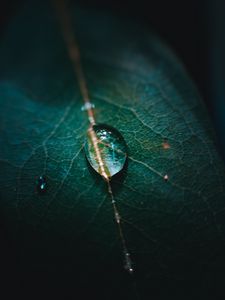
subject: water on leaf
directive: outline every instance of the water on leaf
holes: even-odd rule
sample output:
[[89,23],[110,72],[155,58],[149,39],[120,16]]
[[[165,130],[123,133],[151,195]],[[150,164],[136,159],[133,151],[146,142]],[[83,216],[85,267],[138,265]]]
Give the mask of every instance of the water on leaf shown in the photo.
[[166,183],[169,179],[169,177],[167,173],[165,176],[164,174],[164,181],[166,181]]
[[86,111],[86,110],[95,108],[95,104],[94,104],[90,102],[86,102],[81,108],[81,111]]
[[[99,174],[103,176],[102,171],[102,167],[109,178],[116,174],[123,169],[127,156],[127,147],[124,139],[120,132],[116,129],[110,126],[103,124],[99,124],[91,127],[92,133],[94,132],[94,134],[96,138],[96,144],[91,134],[89,129],[85,145],[85,150],[86,156],[90,164]],[[97,144],[97,152],[96,150],[96,146]]]
[[39,176],[36,181],[36,187],[38,192],[40,193],[44,193],[46,191],[47,185],[46,177],[44,176]]
[[125,270],[129,272],[131,275],[134,271],[133,266],[132,267],[132,262],[130,256],[131,255],[127,252],[124,253],[125,257],[125,262],[124,266]]

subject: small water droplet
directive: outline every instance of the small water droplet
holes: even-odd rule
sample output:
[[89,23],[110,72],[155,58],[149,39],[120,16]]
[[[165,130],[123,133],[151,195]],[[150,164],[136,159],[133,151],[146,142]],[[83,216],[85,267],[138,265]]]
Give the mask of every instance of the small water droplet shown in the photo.
[[85,111],[86,110],[95,108],[95,105],[94,104],[90,102],[86,102],[81,108],[81,111]]
[[37,180],[36,179],[36,184],[37,190],[39,193],[43,193],[46,192],[47,186],[47,181],[45,176],[39,176]]
[[134,270],[132,264],[131,257],[130,259],[130,255],[127,251],[125,254],[124,252],[125,258],[125,263],[124,267],[126,271],[127,271],[131,274],[133,274]]
[[91,166],[101,175],[107,179],[111,177],[121,171],[124,166],[127,156],[127,147],[124,139],[120,132],[114,128],[110,126],[103,124],[98,124],[92,126],[88,131],[87,135],[87,139],[85,145],[85,150],[86,156]]
[[121,217],[120,216],[118,212],[115,212],[115,218],[117,223],[120,224]]
[[169,177],[167,174],[165,175],[164,176],[164,180],[167,181],[168,181]]
[[164,142],[162,144],[163,149],[167,150],[170,149],[171,146],[170,145],[168,141],[166,140],[164,140]]

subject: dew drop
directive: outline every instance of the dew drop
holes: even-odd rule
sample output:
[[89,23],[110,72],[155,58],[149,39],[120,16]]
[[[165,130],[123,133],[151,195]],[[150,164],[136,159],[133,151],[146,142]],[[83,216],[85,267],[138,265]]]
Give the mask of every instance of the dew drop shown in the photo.
[[170,145],[168,141],[166,140],[164,140],[164,142],[162,144],[163,149],[166,150],[170,149],[171,146]]
[[167,182],[169,178],[170,177],[166,174],[165,176],[164,174],[164,181],[166,181]]
[[47,183],[46,178],[45,176],[39,176],[37,180],[36,181],[36,185],[37,191],[41,194],[45,192],[46,192],[47,187]]
[[124,139],[120,132],[114,128],[110,126],[103,124],[98,124],[91,126],[87,133],[87,137],[85,145],[85,150],[86,156],[91,166],[101,175],[106,178],[109,178],[116,174],[123,169],[127,156],[127,147]]
[[121,218],[118,212],[115,213],[115,218],[117,223],[120,224],[120,220]]
[[94,104],[90,102],[87,102],[81,107],[81,111],[85,111],[90,109],[94,109],[95,107],[95,105]]
[[124,252],[125,258],[125,263],[124,267],[126,271],[127,271],[131,274],[133,274],[134,270],[132,264],[131,257],[130,259],[130,255],[127,251],[125,254]]

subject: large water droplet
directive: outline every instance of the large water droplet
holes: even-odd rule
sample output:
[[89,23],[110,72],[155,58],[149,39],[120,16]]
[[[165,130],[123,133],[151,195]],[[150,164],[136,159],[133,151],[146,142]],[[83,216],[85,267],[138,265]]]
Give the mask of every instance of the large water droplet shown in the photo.
[[114,128],[110,126],[103,124],[97,124],[99,125],[94,125],[88,130],[86,143],[85,144],[85,150],[86,156],[89,162],[94,169],[101,175],[106,178],[109,178],[121,171],[124,166],[127,156],[127,147],[124,139],[120,132]]

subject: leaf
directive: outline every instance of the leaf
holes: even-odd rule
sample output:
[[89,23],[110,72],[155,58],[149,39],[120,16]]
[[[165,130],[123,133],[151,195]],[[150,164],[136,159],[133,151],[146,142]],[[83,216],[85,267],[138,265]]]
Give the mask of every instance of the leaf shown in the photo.
[[[136,269],[135,279],[141,299],[149,299],[154,295],[161,299],[172,294],[184,300],[184,290],[186,297],[207,295],[216,289],[224,293],[221,272],[225,271],[224,248],[225,215],[224,167],[217,153],[210,123],[200,98],[183,67],[171,51],[154,35],[137,25],[101,12],[80,9],[73,11],[75,30],[80,46],[84,68],[92,101],[95,105],[97,122],[117,128],[122,134],[129,148],[128,162],[124,171],[112,181],[113,188],[123,220],[123,227]],[[53,295],[72,293],[76,297],[81,291],[83,300],[90,292],[95,299],[134,299],[133,278],[128,278],[123,269],[121,247],[113,216],[111,204],[104,181],[88,165],[83,148],[84,140],[88,124],[85,113],[81,112],[82,100],[70,60],[51,5],[40,3],[32,7],[26,6],[16,18],[5,34],[1,44],[0,69],[1,133],[0,163],[1,209],[8,234],[11,241],[18,275],[16,280],[23,292],[32,288]],[[46,194],[37,193],[35,184],[38,177],[43,175],[47,181]]]

